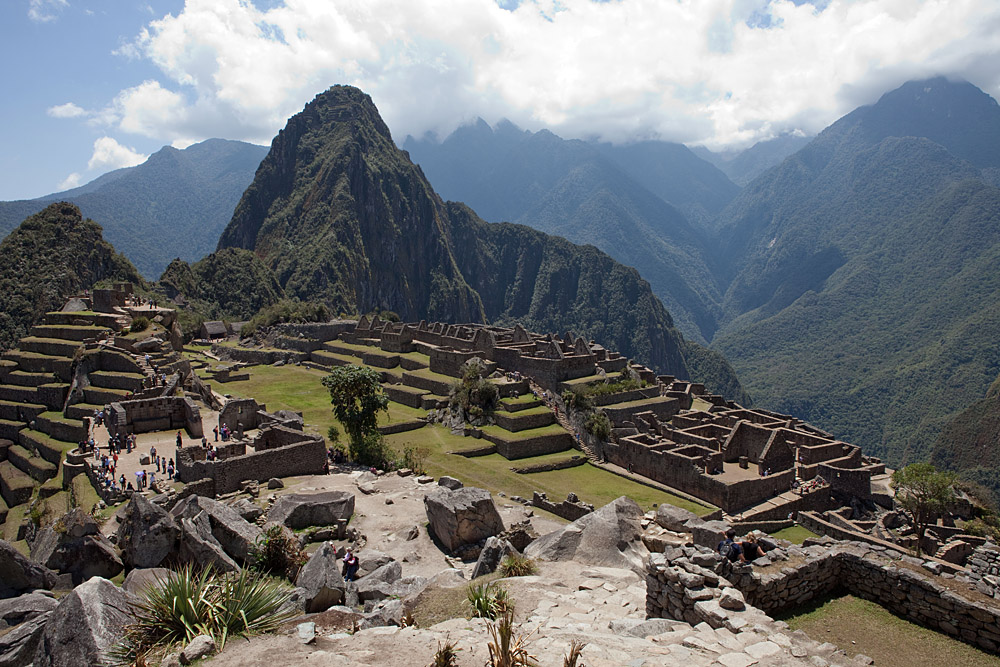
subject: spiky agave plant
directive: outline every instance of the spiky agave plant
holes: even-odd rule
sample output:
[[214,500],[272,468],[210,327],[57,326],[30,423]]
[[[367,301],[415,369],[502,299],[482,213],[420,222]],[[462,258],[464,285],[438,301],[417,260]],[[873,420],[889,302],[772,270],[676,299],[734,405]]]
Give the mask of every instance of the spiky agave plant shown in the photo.
[[534,657],[528,653],[527,646],[530,633],[521,633],[517,631],[514,622],[514,612],[512,607],[508,607],[495,621],[490,623],[488,628],[492,639],[488,644],[489,656],[488,667],[535,667]]
[[279,611],[291,594],[277,583],[261,574],[246,569],[237,574],[218,574],[211,566],[201,569],[186,565],[151,584],[140,596],[140,600],[132,605],[134,620],[125,627],[122,639],[110,653],[113,660],[119,664],[137,664],[149,655],[164,654],[174,643],[187,642],[202,634],[212,636],[221,651],[229,636],[256,634],[273,630],[292,614]]
[[471,617],[475,618],[479,617],[494,620],[508,608],[513,608],[507,590],[495,582],[470,584],[467,593],[467,599],[471,609]]

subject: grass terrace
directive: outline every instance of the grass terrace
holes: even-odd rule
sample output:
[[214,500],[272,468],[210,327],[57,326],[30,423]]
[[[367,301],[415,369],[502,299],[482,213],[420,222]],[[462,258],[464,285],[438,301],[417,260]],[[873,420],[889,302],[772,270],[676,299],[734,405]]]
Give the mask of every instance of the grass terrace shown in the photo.
[[788,528],[782,529],[771,534],[773,537],[790,541],[795,544],[801,545],[808,537],[819,537],[815,533],[797,524]]

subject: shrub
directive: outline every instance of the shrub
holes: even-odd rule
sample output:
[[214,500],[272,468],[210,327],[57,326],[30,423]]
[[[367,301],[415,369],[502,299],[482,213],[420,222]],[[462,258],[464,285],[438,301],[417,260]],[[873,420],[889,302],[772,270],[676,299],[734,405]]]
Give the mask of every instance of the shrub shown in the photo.
[[146,330],[150,325],[150,321],[147,317],[143,316],[136,316],[133,320],[130,326],[130,333],[137,333]]
[[579,411],[584,411],[588,410],[592,407],[592,403],[587,395],[586,391],[575,386],[574,388],[563,393],[562,398],[568,409]]
[[334,424],[328,428],[327,436],[328,440],[332,443],[338,443],[340,435],[340,431],[338,427]]
[[478,584],[470,584],[467,591],[467,599],[471,609],[471,618],[485,618],[494,620],[508,609],[512,609],[513,605],[509,598],[507,590],[495,582],[489,582]]
[[513,618],[513,608],[508,608],[489,627],[491,640],[488,644],[489,654],[488,667],[529,667],[535,664],[533,658],[527,651],[528,634],[516,633]]
[[612,394],[642,388],[648,383],[629,378],[612,383],[600,383],[589,385],[586,390],[587,396],[594,396]]
[[471,359],[462,367],[462,379],[453,385],[451,389],[449,402],[451,407],[460,409],[473,418],[479,418],[494,412],[499,400],[499,391],[495,384],[483,377],[484,368],[477,359]]
[[294,579],[302,565],[306,562],[307,558],[300,548],[296,537],[279,525],[271,525],[263,530],[251,547],[249,555],[251,567],[259,572],[287,577],[290,581]]
[[458,667],[457,656],[457,648],[455,642],[447,641],[443,644],[439,643],[437,651],[435,653],[434,660],[430,667]]
[[273,631],[283,622],[291,618],[295,613],[279,611],[291,596],[289,592],[261,573],[246,569],[237,574],[219,575],[209,566],[199,572],[189,565],[148,587],[141,595],[139,602],[133,604],[133,622],[125,626],[122,639],[112,650],[112,658],[120,664],[135,664],[144,662],[147,655],[164,653],[175,643],[190,641],[200,633],[213,637],[221,651],[229,637],[250,635]]
[[403,449],[402,467],[411,469],[415,474],[423,474],[425,470],[424,464],[430,453],[429,447],[418,447],[408,446]]
[[610,436],[612,426],[609,418],[602,411],[589,414],[584,424],[584,429],[592,435],[603,440],[607,440]]
[[532,559],[520,554],[508,554],[501,562],[498,569],[502,577],[510,577],[529,576],[537,573],[537,565]]

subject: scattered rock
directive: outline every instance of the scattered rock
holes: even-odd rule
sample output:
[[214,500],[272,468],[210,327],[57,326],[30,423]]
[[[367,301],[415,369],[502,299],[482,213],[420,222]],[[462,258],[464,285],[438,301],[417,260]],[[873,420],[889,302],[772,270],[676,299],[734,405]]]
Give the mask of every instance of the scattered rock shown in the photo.
[[35,616],[19,624],[8,632],[0,635],[0,664],[4,667],[19,667],[31,664],[51,612],[46,612]]
[[255,522],[259,517],[263,515],[263,511],[258,505],[246,498],[239,498],[230,504],[230,507],[245,520],[249,522]]
[[105,651],[119,639],[124,625],[130,621],[127,598],[124,593],[107,579],[94,577],[81,584],[60,601],[55,610],[50,613],[34,655],[33,667],[77,667],[81,665],[102,664],[105,658]]
[[39,532],[31,546],[32,560],[52,570],[72,575],[73,584],[77,585],[92,577],[112,578],[122,572],[123,564],[110,541],[98,532],[96,522],[88,515],[78,508],[67,514],[50,527],[46,527]]
[[201,512],[193,519],[181,518],[181,533],[179,553],[180,559],[185,562],[206,565],[211,564],[220,572],[228,572],[238,570],[238,566],[212,534],[210,519],[206,512]]
[[180,530],[171,516],[161,507],[151,502],[141,494],[135,493],[120,516],[119,528],[116,533],[123,563],[134,568],[150,568],[157,567],[169,557],[177,553]]
[[467,487],[456,490],[440,487],[424,497],[424,506],[430,525],[430,532],[442,545],[446,551],[451,552],[462,546],[477,543],[504,530],[503,522],[489,491],[473,487]]
[[364,602],[370,600],[382,600],[392,595],[391,585],[399,580],[402,575],[402,565],[395,561],[391,561],[367,575],[360,578],[354,583],[359,601]]
[[452,490],[457,490],[463,488],[464,484],[459,480],[455,478],[448,476],[443,476],[438,479],[438,485]]
[[434,478],[429,476],[423,475],[425,476],[420,476],[416,478],[417,484],[429,484],[433,482]]
[[192,495],[182,500],[170,511],[173,517],[191,518],[203,512],[208,518],[212,535],[230,557],[239,562],[247,562],[251,549],[261,534],[261,529],[240,516],[233,508],[215,500],[201,496]]
[[333,545],[325,542],[313,555],[300,571],[295,582],[296,586],[305,590],[305,612],[310,613],[323,611],[334,605],[342,604],[345,600],[346,584],[341,573],[340,560]]
[[699,518],[693,512],[671,505],[664,503],[658,506],[656,511],[655,520],[657,524],[666,529],[676,532],[686,532],[685,525],[687,521]]
[[644,562],[649,553],[641,539],[640,521],[643,515],[641,508],[630,498],[623,496],[601,508],[580,518],[565,527],[542,536],[529,545],[524,553],[531,558],[556,561],[572,560],[587,564],[629,568],[645,577]]
[[58,603],[52,596],[41,593],[31,593],[14,598],[0,600],[0,632],[28,621],[38,616],[43,615],[55,609]]
[[724,609],[738,611],[742,610],[746,607],[744,596],[739,590],[730,587],[726,587],[722,589],[718,604]]
[[310,644],[316,641],[316,622],[305,622],[297,625],[296,628],[299,641],[304,644]]
[[365,614],[359,626],[361,630],[377,627],[394,626],[398,626],[401,624],[403,615],[403,606],[401,601],[397,599],[382,600],[372,611]]
[[715,550],[720,542],[724,539],[725,532],[729,529],[730,525],[723,521],[702,521],[701,519],[689,521],[686,528],[692,532],[692,540],[696,546],[704,547]]
[[172,572],[165,568],[141,568],[131,570],[126,577],[122,585],[122,590],[127,594],[134,597],[138,597],[151,587],[161,585]]
[[267,488],[271,490],[284,488],[284,484],[282,480],[278,478],[270,478],[267,484]]
[[517,550],[506,539],[495,537],[488,537],[486,542],[472,571],[471,578],[475,579],[479,577],[496,571],[504,557],[510,554],[518,554]]
[[31,589],[50,589],[55,585],[56,574],[48,568],[32,562],[9,543],[4,540],[0,540],[0,598],[13,597]]
[[181,665],[188,665],[195,661],[209,656],[215,653],[217,647],[213,638],[205,634],[196,636],[180,653],[179,658]]
[[268,513],[269,521],[281,523],[292,530],[312,526],[335,525],[341,520],[346,521],[353,515],[355,507],[355,499],[353,494],[341,490],[311,494],[292,494],[283,496],[278,499]]

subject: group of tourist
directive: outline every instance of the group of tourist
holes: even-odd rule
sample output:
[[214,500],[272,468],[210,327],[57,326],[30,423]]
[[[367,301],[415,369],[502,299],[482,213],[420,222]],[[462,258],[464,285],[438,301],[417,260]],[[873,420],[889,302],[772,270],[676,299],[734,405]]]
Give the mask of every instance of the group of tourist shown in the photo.
[[765,551],[753,533],[747,534],[742,542],[736,541],[736,532],[734,528],[729,528],[723,535],[717,547],[718,553],[731,562],[751,563],[757,558],[764,555]]
[[828,486],[827,481],[818,475],[810,480],[803,482],[800,478],[796,477],[792,483],[791,489],[801,495]]
[[220,441],[220,436],[222,441],[227,441],[230,439],[232,432],[230,428],[225,424],[221,424],[213,428],[213,432],[216,442]]

